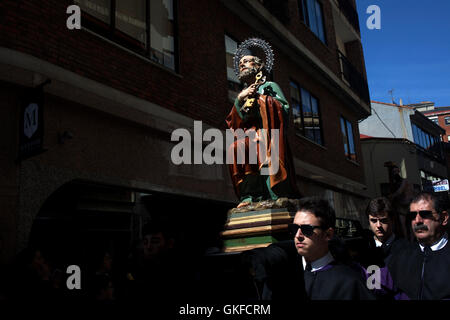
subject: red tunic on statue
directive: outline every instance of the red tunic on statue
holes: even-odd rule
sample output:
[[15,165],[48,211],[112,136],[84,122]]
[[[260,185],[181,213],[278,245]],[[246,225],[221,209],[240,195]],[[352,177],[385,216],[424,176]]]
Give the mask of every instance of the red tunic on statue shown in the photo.
[[[278,157],[272,157],[272,161],[279,161],[279,168],[276,172],[270,171],[270,188],[274,188],[281,182],[288,180],[292,194],[299,194],[295,182],[295,174],[291,156],[286,137],[286,127],[284,123],[282,106],[280,102],[271,96],[265,95],[259,95],[258,102],[260,119],[256,117],[244,122],[237,111],[234,105],[226,120],[227,125],[231,129],[241,129],[245,132],[252,129],[256,131],[260,128],[262,121],[262,129],[265,129],[266,139],[265,145],[267,158],[271,157],[273,153],[271,149],[272,145],[271,141],[272,137],[271,129],[275,129],[279,131],[278,149]],[[250,174],[259,175],[262,165],[258,153],[258,164],[249,164],[249,139],[246,135],[245,139],[239,139],[229,146],[228,152],[234,155],[234,161],[229,167],[233,185],[239,198],[239,187],[245,176]],[[245,163],[239,164],[237,160],[237,155],[240,150],[245,150]],[[279,195],[283,197],[289,195]],[[239,147],[244,144],[243,148]],[[269,161],[269,169],[271,163]]]

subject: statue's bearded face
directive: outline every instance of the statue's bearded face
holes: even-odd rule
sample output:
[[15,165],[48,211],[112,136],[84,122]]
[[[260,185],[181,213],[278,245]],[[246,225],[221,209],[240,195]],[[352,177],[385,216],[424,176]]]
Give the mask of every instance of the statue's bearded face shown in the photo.
[[261,61],[258,57],[254,56],[247,55],[247,56],[242,57],[239,64],[239,80],[242,82],[249,83],[253,82],[256,74],[257,74],[261,67]]

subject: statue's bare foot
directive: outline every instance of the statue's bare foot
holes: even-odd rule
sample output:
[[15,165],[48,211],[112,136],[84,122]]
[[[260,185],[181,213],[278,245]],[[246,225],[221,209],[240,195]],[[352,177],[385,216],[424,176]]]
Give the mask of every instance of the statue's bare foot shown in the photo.
[[250,202],[244,201],[246,202],[240,202],[242,203],[238,204],[237,208],[239,208],[247,206],[251,204],[251,202]]

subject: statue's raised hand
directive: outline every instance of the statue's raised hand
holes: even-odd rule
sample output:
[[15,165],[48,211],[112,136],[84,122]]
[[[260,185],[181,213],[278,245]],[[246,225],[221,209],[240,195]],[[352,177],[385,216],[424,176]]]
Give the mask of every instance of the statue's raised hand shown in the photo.
[[254,96],[257,90],[257,85],[255,84],[253,84],[248,87],[244,89],[240,92],[238,96],[238,100],[242,103],[243,102],[248,98]]

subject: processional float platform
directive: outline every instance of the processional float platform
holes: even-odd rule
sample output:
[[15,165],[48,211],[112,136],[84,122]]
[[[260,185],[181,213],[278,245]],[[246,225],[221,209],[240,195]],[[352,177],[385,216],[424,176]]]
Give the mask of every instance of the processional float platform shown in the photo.
[[296,211],[290,210],[287,208],[275,208],[242,212],[234,212],[231,209],[228,213],[225,229],[221,234],[223,241],[223,252],[237,252],[249,250],[256,248],[265,247],[276,242],[290,239],[288,232],[288,224],[292,222]]

